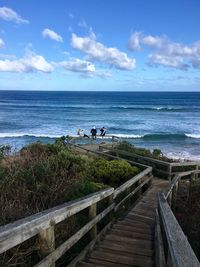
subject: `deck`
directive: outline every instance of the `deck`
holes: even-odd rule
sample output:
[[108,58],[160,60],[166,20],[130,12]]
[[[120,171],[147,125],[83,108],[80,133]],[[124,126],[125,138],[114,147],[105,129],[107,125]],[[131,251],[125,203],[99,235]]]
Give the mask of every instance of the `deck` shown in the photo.
[[92,267],[97,266],[101,267],[108,266],[125,267],[129,266],[146,267],[154,266],[154,254],[155,256],[154,247],[154,236],[155,214],[157,203],[157,197],[158,193],[163,191],[167,186],[169,182],[158,179],[154,179],[151,188],[142,196],[140,200],[124,217],[119,219],[113,224],[111,228],[84,261],[78,263],[76,266],[85,267]]

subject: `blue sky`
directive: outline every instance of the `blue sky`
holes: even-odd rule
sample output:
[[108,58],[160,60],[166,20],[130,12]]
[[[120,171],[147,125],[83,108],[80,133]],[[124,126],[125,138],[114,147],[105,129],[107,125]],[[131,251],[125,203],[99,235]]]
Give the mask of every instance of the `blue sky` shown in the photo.
[[196,0],[171,0],[167,1],[145,0],[53,0],[44,0],[40,1],[30,0],[0,1],[0,90],[100,90],[141,91],[200,91],[200,2]]

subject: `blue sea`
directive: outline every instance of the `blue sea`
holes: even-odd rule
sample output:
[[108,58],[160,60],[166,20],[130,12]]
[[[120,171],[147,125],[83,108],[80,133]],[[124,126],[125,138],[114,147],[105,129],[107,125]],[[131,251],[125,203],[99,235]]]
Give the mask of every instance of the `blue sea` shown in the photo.
[[107,134],[121,137],[122,139],[130,142],[136,146],[145,147],[150,149],[159,148],[167,155],[174,158],[200,160],[200,93],[195,92],[82,92],[18,91],[0,91],[0,145],[10,144],[15,151],[26,145],[36,141],[49,142],[54,142],[55,138],[64,135],[70,135],[75,136],[79,127],[89,134],[91,128],[95,125],[98,129],[103,126],[107,128]]

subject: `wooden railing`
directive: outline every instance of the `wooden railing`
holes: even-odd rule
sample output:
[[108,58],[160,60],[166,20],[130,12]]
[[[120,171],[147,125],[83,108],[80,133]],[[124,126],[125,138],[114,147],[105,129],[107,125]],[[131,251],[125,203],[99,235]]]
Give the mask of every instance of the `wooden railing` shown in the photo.
[[167,266],[178,267],[199,267],[200,264],[196,256],[180,226],[173,213],[171,206],[175,211],[176,205],[177,194],[179,190],[179,186],[181,179],[187,177],[189,179],[188,201],[190,197],[190,192],[191,184],[192,180],[200,174],[200,171],[190,171],[176,175],[169,186],[168,190],[164,193],[160,193],[158,197],[158,208],[156,216],[155,237],[156,267],[163,267]]
[[[49,266],[54,267],[56,261],[84,236],[89,233],[91,242],[72,262],[69,266],[74,266],[77,261],[84,257],[87,251],[92,248],[100,236],[110,224],[114,213],[129,199],[134,195],[140,193],[143,186],[150,183],[152,178],[152,168],[148,167],[131,179],[126,182],[116,189],[112,188],[106,189],[79,199],[61,205],[41,212],[36,214],[1,227],[0,228],[0,254],[10,249],[35,236],[39,239],[40,247],[40,254],[45,256],[38,264],[34,266],[40,267]],[[89,209],[89,219],[91,220],[67,240],[59,246],[55,248],[55,236],[54,231],[57,225],[57,224],[82,211],[87,208]],[[108,219],[108,225],[99,233],[97,233],[97,225],[106,215]],[[107,201],[106,208],[97,215],[97,203],[103,200]]]
[[110,147],[106,144],[104,145],[100,145],[99,148],[100,151],[104,151],[105,149],[109,149],[109,152],[114,153],[112,154],[128,157],[132,159],[134,161],[139,163],[144,164],[147,166],[151,166],[153,168],[153,172],[156,176],[164,178],[168,178],[171,182],[171,180],[176,174],[187,170],[194,169],[198,170],[200,165],[200,162],[190,162],[192,161],[184,162],[168,162],[148,157],[139,155],[134,153],[125,151]]
[[[78,141],[80,141],[85,144],[93,144],[97,143],[93,139],[91,135],[89,135],[89,138],[81,136],[77,136],[70,138],[70,135],[67,139],[68,144],[78,144]],[[104,142],[109,138],[111,139],[111,143],[116,143],[121,141],[121,138],[117,136],[113,135],[111,135],[107,134],[106,136],[106,140],[103,136],[103,139],[102,136],[98,135],[97,134],[96,138],[102,140],[102,142]]]

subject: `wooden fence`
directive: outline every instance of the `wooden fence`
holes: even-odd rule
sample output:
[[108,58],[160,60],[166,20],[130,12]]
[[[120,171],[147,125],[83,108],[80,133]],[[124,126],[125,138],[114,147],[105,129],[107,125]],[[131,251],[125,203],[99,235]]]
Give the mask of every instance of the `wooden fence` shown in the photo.
[[[184,172],[176,175],[170,184],[168,190],[164,193],[160,193],[158,199],[158,208],[156,216],[155,237],[155,241],[156,263],[156,267],[164,267],[168,266],[177,267],[199,267],[200,264],[197,258],[186,237],[176,219],[171,208],[175,209],[176,205],[177,194],[179,190],[179,185],[182,178],[189,177],[190,185],[193,179],[200,174],[200,171],[190,171],[188,172]],[[190,189],[188,195],[188,200],[190,197]]]
[[[71,201],[53,208],[44,211],[1,227],[0,228],[0,254],[29,239],[36,235],[40,243],[40,254],[45,256],[36,266],[38,267],[55,266],[55,262],[63,255],[84,236],[89,233],[91,241],[89,245],[74,259],[70,266],[74,266],[77,261],[86,254],[87,251],[93,247],[96,241],[109,225],[115,212],[129,199],[136,194],[140,193],[143,186],[150,183],[152,178],[152,167],[148,167],[131,179],[126,182],[116,189],[112,188],[106,189],[73,201]],[[55,238],[54,231],[57,224],[80,212],[87,208],[89,211],[89,217],[90,221],[67,240],[59,246],[55,248]],[[108,225],[99,233],[97,233],[97,224],[107,216],[108,220]],[[107,201],[106,209],[97,214],[97,203],[103,200]]]
[[111,153],[118,156],[123,157],[127,157],[132,160],[141,164],[145,164],[147,166],[152,166],[154,175],[163,178],[167,178],[171,181],[172,178],[178,173],[189,170],[194,169],[198,170],[200,165],[200,162],[190,162],[192,161],[184,162],[168,162],[139,155],[134,153],[116,149],[111,147],[106,144],[104,145],[100,145],[99,148],[100,151],[107,151],[107,153]]

